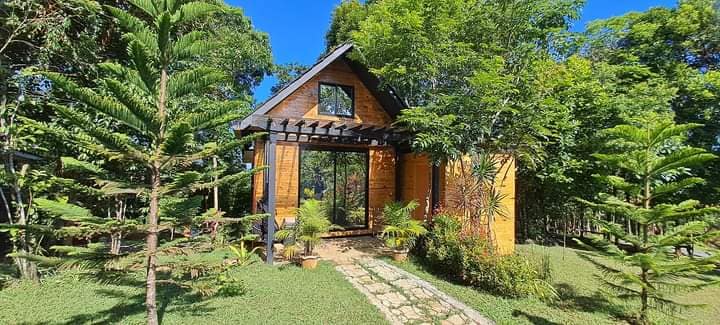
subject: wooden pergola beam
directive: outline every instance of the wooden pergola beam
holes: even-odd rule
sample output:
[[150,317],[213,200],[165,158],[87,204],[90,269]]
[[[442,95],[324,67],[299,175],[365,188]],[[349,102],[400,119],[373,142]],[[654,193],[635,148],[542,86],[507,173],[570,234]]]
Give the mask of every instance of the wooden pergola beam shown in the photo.
[[387,127],[374,125],[345,123],[334,128],[334,123],[326,122],[320,127],[322,121],[302,119],[296,121],[281,119],[283,120],[273,120],[272,118],[262,117],[253,120],[250,126],[258,130],[280,133],[296,134],[298,138],[302,135],[312,136],[317,135],[341,138],[347,137],[348,138],[377,140],[383,143],[401,140],[400,135],[394,133]]

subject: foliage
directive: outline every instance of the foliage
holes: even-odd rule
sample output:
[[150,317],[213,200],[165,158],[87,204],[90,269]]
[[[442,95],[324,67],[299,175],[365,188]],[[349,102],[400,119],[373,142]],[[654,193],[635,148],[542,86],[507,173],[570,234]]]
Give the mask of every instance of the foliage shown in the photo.
[[273,75],[277,80],[276,84],[271,87],[271,93],[275,94],[289,84],[303,73],[309,69],[308,66],[297,63],[291,63],[283,65],[279,65],[274,68]]
[[383,208],[383,218],[384,228],[381,237],[385,238],[385,244],[392,249],[400,250],[404,250],[412,248],[417,238],[428,232],[420,221],[412,219],[412,212],[420,205],[414,200],[405,204],[401,202],[391,202],[386,204]]
[[358,0],[344,0],[334,8],[332,16],[331,23],[325,35],[326,49],[327,53],[333,48],[343,43],[351,40],[351,33],[359,28],[359,24],[366,18],[367,14],[366,6]]
[[[49,82],[47,93],[67,95],[73,102],[55,100],[49,105],[58,116],[76,129],[56,127],[43,121],[25,120],[39,130],[67,140],[84,153],[110,162],[140,166],[145,170],[144,176],[131,181],[128,188],[142,188],[149,202],[146,223],[138,232],[146,237],[146,245],[143,249],[124,254],[104,254],[102,245],[79,247],[53,246],[55,252],[68,257],[70,264],[95,268],[97,277],[112,271],[125,272],[124,268],[145,264],[147,293],[146,300],[148,323],[158,324],[156,293],[156,283],[170,283],[206,294],[214,293],[227,284],[236,292],[240,283],[222,274],[226,270],[220,265],[201,265],[179,262],[166,265],[158,264],[158,254],[187,250],[206,250],[203,236],[163,242],[160,233],[174,228],[179,223],[187,226],[193,222],[218,224],[229,220],[218,213],[207,213],[197,217],[161,214],[173,211],[165,206],[161,212],[161,201],[190,202],[193,193],[248,178],[252,171],[241,171],[233,174],[215,175],[217,171],[197,168],[196,163],[242,146],[251,139],[207,142],[207,131],[228,126],[229,122],[240,116],[239,107],[248,107],[248,101],[243,98],[231,100],[215,94],[231,81],[226,72],[204,64],[211,62],[198,59],[224,45],[206,39],[207,33],[188,26],[199,19],[213,14],[231,12],[226,6],[204,2],[176,1],[131,1],[134,11],[109,6],[104,8],[116,21],[125,33],[122,39],[127,45],[128,60],[124,62],[107,62],[97,65],[102,74],[97,87],[86,87],[59,73],[41,72]],[[57,201],[44,201],[48,211],[65,217],[82,209]],[[86,220],[95,220],[90,213],[83,213],[80,232],[93,233],[98,225]],[[171,279],[158,279],[158,269],[172,269]],[[111,128],[94,122],[96,114],[111,121]],[[189,109],[189,103],[199,103],[200,111]],[[28,255],[23,257],[45,259]],[[91,261],[88,265],[82,259]]]
[[312,256],[315,248],[321,241],[321,236],[337,226],[332,225],[327,216],[326,208],[323,202],[314,199],[310,199],[303,202],[297,210],[297,218],[295,224],[276,232],[275,237],[279,240],[284,240],[289,239],[290,243],[285,246],[284,254],[289,258],[296,256],[299,247],[296,245],[301,242],[305,256]]
[[530,296],[545,299],[554,299],[557,295],[555,289],[549,284],[550,276],[547,270],[548,266],[527,257],[515,254],[507,256],[496,254],[487,240],[476,236],[468,236],[463,233],[461,223],[456,217],[447,215],[438,215],[433,220],[433,227],[425,239],[424,245],[424,260],[431,269],[444,276],[485,291],[500,295],[512,297],[525,297]]
[[[701,149],[685,145],[686,133],[700,126],[692,124],[675,124],[669,117],[650,114],[636,125],[619,125],[604,131],[608,138],[608,152],[594,155],[608,168],[609,173],[599,176],[614,190],[614,194],[599,193],[597,202],[581,201],[589,206],[602,212],[617,214],[639,225],[639,232],[635,234],[626,231],[621,224],[601,219],[593,219],[606,233],[618,239],[614,243],[604,238],[594,240],[592,244],[604,255],[631,268],[619,268],[596,261],[598,268],[603,272],[605,285],[623,299],[639,299],[642,303],[636,319],[641,323],[649,323],[648,309],[656,309],[670,313],[679,307],[689,307],[670,298],[672,293],[682,290],[697,290],[701,285],[676,281],[682,279],[707,280],[703,273],[714,270],[720,260],[716,250],[703,244],[720,236],[720,232],[712,229],[713,219],[720,215],[720,209],[700,206],[698,201],[690,199],[678,202],[672,198],[679,193],[704,181],[699,177],[686,177],[690,167],[702,164],[717,157]],[[692,252],[696,249],[706,251],[707,257],[698,257]],[[687,256],[679,253],[682,246],[689,247]]]
[[[587,251],[574,248],[558,246],[517,245],[517,253],[534,261],[543,256],[548,256],[552,267],[553,275],[552,283],[561,299],[553,300],[542,300],[530,297],[526,298],[509,298],[483,291],[446,277],[441,273],[437,273],[418,260],[414,263],[397,263],[398,267],[416,275],[452,297],[466,304],[499,324],[534,324],[547,322],[562,324],[616,324],[628,319],[627,312],[638,306],[637,302],[627,301],[620,303],[615,295],[606,293],[598,276],[598,271],[592,263],[583,257]],[[720,309],[720,302],[716,299],[720,291],[720,287],[707,287],[692,293],[679,293],[678,299],[689,303],[704,304],[708,307],[684,311],[679,318],[671,318],[657,312],[651,311],[652,320],[659,325],[666,325],[690,322],[694,324],[716,324],[715,316]],[[599,260],[612,264],[617,264],[600,256]]]

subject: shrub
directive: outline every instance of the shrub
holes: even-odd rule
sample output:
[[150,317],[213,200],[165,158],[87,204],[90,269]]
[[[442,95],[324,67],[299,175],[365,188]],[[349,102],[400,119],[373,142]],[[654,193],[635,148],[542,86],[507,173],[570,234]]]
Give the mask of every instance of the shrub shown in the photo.
[[411,201],[405,205],[401,202],[393,202],[386,204],[383,210],[383,218],[385,226],[381,235],[385,240],[386,245],[390,248],[397,250],[406,250],[413,247],[417,238],[427,233],[426,229],[420,221],[412,219],[411,213],[418,205],[416,201]]
[[490,248],[485,238],[474,236],[463,236],[461,224],[456,217],[448,215],[438,215],[433,220],[433,226],[425,238],[423,256],[427,266],[435,272],[485,291],[511,297],[523,297],[532,296],[540,298],[554,298],[557,294],[549,282],[550,276],[549,260],[537,260],[516,254],[504,256],[495,254]]
[[418,251],[418,255],[425,258],[428,266],[436,271],[443,271],[448,277],[457,278],[461,278],[463,271],[463,251],[460,236],[461,225],[454,217],[446,215],[438,215],[433,218],[433,225],[430,232],[426,235],[423,241],[424,252]]
[[555,298],[557,294],[552,286],[542,278],[541,265],[526,257],[516,254],[512,255],[502,256],[491,254],[476,256],[468,258],[465,273],[465,279],[467,283],[475,287],[480,288],[493,293],[514,297],[524,297],[531,296],[543,299]]

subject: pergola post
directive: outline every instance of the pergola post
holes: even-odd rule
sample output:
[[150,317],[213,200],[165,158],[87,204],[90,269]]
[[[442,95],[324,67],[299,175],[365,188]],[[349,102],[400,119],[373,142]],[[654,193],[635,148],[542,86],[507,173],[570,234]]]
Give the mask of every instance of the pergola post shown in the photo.
[[267,203],[268,211],[266,243],[266,263],[272,265],[274,258],[274,254],[273,250],[274,246],[275,226],[276,204],[276,149],[277,135],[273,133],[270,133],[266,142],[266,146],[265,151],[267,155],[268,175],[268,183],[265,189],[267,192]]

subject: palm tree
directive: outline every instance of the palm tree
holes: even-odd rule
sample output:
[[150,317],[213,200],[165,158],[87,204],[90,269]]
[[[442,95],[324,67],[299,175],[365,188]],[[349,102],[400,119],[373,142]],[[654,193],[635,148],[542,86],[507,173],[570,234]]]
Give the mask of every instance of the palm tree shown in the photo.
[[407,249],[411,248],[418,237],[427,233],[427,231],[420,221],[412,219],[412,212],[420,205],[414,200],[404,204],[401,202],[391,202],[386,204],[383,209],[383,221],[385,225],[381,237],[385,238],[386,245],[396,251],[394,258],[399,261],[405,259],[407,253]]
[[[123,37],[126,42],[129,61],[123,64],[107,62],[99,66],[108,76],[102,80],[103,92],[82,87],[62,75],[55,73],[43,73],[52,83],[53,88],[61,90],[83,105],[112,119],[118,126],[117,130],[111,130],[94,124],[90,116],[80,107],[52,104],[57,114],[83,130],[77,134],[67,134],[80,143],[88,150],[101,154],[108,159],[140,164],[147,169],[148,177],[145,184],[149,193],[149,211],[147,215],[146,254],[146,303],[148,324],[158,324],[156,297],[156,274],[159,225],[159,203],[162,196],[174,190],[195,187],[203,175],[195,172],[182,172],[183,168],[221,152],[241,145],[242,141],[234,141],[221,146],[214,143],[200,144],[195,142],[195,137],[199,132],[223,125],[238,117],[239,107],[247,106],[245,102],[228,101],[218,102],[202,112],[189,112],[183,101],[186,96],[206,93],[231,79],[228,74],[206,66],[198,66],[187,69],[183,63],[213,49],[213,43],[204,39],[204,33],[181,28],[196,19],[226,9],[222,6],[205,2],[180,0],[128,0],[141,13],[136,17],[124,9],[107,6],[107,11],[114,16],[125,33]],[[172,184],[163,184],[170,173],[176,176]]]

